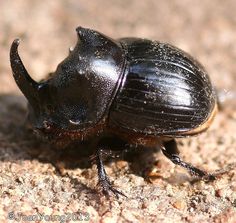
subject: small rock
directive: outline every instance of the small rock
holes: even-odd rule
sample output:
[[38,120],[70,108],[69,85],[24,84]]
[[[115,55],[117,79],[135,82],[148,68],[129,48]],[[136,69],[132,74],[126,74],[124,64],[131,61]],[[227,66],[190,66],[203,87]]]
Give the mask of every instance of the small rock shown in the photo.
[[186,208],[186,204],[185,200],[179,199],[180,200],[176,200],[172,205],[177,209],[180,210],[184,210]]

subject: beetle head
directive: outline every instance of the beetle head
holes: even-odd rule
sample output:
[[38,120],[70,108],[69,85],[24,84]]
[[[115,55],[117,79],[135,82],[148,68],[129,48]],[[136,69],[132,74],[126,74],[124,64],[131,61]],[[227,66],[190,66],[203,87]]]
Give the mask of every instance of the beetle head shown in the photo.
[[24,66],[19,56],[18,51],[19,39],[15,40],[12,44],[10,54],[10,58],[13,75],[18,86],[29,102],[29,119],[35,128],[47,133],[52,133],[55,129],[66,132],[71,131],[84,131],[95,126],[100,122],[105,120],[110,106],[115,95],[121,75],[123,71],[124,63],[124,53],[119,43],[100,33],[93,30],[78,27],[76,30],[78,34],[78,41],[73,51],[71,51],[68,57],[59,64],[55,72],[46,80],[39,82],[34,81],[30,76]]

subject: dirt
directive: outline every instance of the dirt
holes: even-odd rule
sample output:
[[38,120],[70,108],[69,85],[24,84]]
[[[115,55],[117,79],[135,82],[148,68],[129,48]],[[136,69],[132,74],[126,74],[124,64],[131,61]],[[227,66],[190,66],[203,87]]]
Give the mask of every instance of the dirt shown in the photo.
[[[7,1],[0,0],[0,161],[0,222],[33,221],[64,222],[66,217],[68,222],[80,221],[99,222],[230,222],[236,222],[236,170],[235,166],[236,128],[236,88],[236,43],[236,4],[234,0],[210,0],[198,1],[182,0],[162,1],[152,0],[140,1],[136,0],[124,1],[107,0],[89,1],[82,0],[54,1],[25,0]],[[77,26],[89,27],[100,31],[114,38],[129,36],[143,37],[171,43],[186,51],[195,57],[204,65],[220,94],[220,99],[225,100],[213,123],[208,131],[196,137],[179,139],[178,144],[183,159],[210,172],[222,170],[214,182],[195,181],[183,170],[173,164],[157,151],[142,150],[140,154],[132,154],[130,159],[112,160],[106,163],[106,169],[114,185],[129,197],[117,199],[112,195],[108,201],[98,193],[96,167],[90,164],[85,145],[75,145],[62,150],[36,137],[31,130],[27,128],[25,121],[27,110],[26,101],[14,82],[9,63],[9,50],[11,42],[17,37],[21,37],[20,53],[29,72],[35,80],[39,80],[55,69],[57,65],[68,53],[68,47],[75,45],[77,36],[75,30]]]

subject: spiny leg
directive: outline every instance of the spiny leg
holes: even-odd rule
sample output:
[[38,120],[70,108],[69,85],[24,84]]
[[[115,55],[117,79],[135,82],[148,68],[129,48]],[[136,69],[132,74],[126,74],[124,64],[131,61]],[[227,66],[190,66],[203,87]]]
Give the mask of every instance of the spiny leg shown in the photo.
[[109,149],[108,151],[102,149],[98,149],[94,157],[94,158],[96,162],[98,173],[98,182],[102,189],[103,194],[107,197],[109,196],[109,191],[110,191],[115,194],[115,195],[118,200],[119,195],[121,195],[127,197],[126,195],[125,195],[121,192],[114,188],[113,187],[108,177],[104,167],[103,161],[103,157],[104,151],[106,156],[108,152],[109,153],[110,153]]
[[194,176],[208,180],[214,180],[215,178],[216,177],[204,171],[195,167],[189,163],[186,162],[182,160],[179,156],[179,151],[178,151],[176,142],[173,138],[172,140],[163,143],[163,145],[162,150],[163,154],[175,164],[181,166],[186,169],[187,169],[190,174]]

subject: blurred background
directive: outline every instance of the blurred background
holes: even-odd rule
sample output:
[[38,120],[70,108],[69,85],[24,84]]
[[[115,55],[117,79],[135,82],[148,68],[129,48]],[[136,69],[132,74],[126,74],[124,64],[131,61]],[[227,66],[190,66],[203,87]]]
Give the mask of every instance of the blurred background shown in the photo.
[[[170,43],[186,51],[196,58],[204,65],[217,89],[227,95],[236,91],[236,0],[164,0],[131,0],[127,1],[117,0],[54,0],[50,1],[34,0],[16,0],[12,1],[0,0],[0,187],[0,219],[12,210],[25,213],[44,212],[49,214],[66,211],[71,212],[80,209],[88,211],[93,222],[117,222],[149,222],[173,222],[173,218],[178,222],[230,222],[236,219],[236,175],[235,170],[214,184],[201,183],[193,185],[186,182],[182,184],[177,182],[187,181],[186,175],[178,174],[180,169],[175,170],[173,165],[158,153],[156,157],[162,176],[170,176],[169,182],[158,178],[150,184],[145,181],[143,177],[137,176],[131,173],[127,174],[128,165],[125,161],[120,168],[124,173],[114,175],[114,169],[119,168],[117,163],[107,167],[109,173],[124,193],[129,195],[130,201],[119,204],[114,200],[110,209],[99,203],[95,192],[88,188],[96,188],[96,170],[91,168],[83,170],[78,168],[68,173],[73,182],[56,174],[50,161],[44,161],[56,156],[57,152],[53,150],[47,150],[47,144],[37,144],[27,139],[26,134],[21,137],[20,133],[24,127],[17,132],[16,130],[23,122],[26,112],[26,101],[14,82],[10,68],[9,59],[9,49],[12,42],[16,37],[22,38],[19,50],[23,61],[31,76],[37,81],[56,69],[57,64],[67,56],[70,47],[75,45],[77,38],[75,30],[77,26],[88,27],[99,31],[113,38],[126,37],[130,36],[147,38]],[[235,107],[229,112],[220,112],[209,131],[196,138],[180,140],[179,145],[183,155],[186,160],[211,171],[222,168],[235,161],[236,133],[236,111]],[[76,193],[77,199],[73,199]]]
[[69,47],[74,45],[76,41],[75,27],[79,26],[90,27],[106,34],[114,38],[129,36],[143,37],[171,43],[188,52],[200,60],[202,64],[206,67],[215,84],[220,87],[227,88],[234,87],[236,76],[236,69],[235,65],[236,57],[236,18],[235,14],[236,8],[236,4],[234,0],[227,0],[223,2],[220,0],[205,0],[200,2],[196,0],[169,0],[165,1],[149,0],[144,1],[132,0],[128,1],[110,0],[99,0],[95,1],[79,0],[68,0],[50,1],[46,2],[38,0],[24,0],[8,1],[0,0],[0,55],[1,59],[0,70],[0,82],[1,90],[5,92],[14,90],[15,86],[10,76],[8,57],[10,45],[14,38],[19,37],[22,39],[20,48],[20,52],[27,67],[32,75],[37,79],[44,77],[47,73],[53,71],[61,60],[67,55]]

